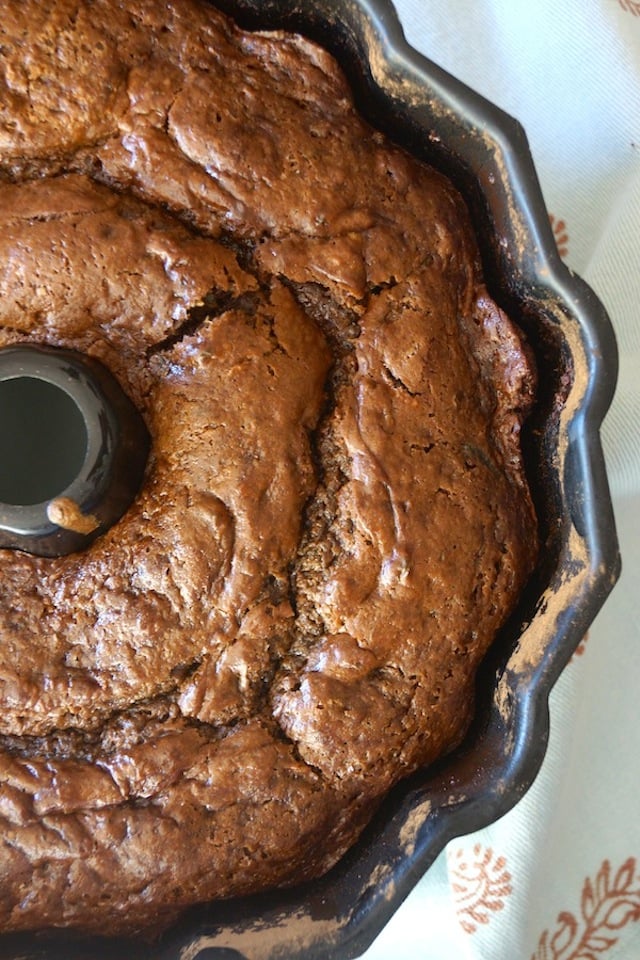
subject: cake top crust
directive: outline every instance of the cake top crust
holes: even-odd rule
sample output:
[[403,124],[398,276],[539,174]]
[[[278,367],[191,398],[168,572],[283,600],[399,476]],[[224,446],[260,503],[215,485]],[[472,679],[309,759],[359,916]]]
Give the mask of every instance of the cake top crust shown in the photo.
[[0,798],[2,875],[7,879],[0,915],[5,930],[64,925],[115,932],[167,922],[188,903],[306,879],[325,870],[345,851],[393,783],[457,745],[471,717],[476,667],[515,604],[536,558],[536,524],[522,464],[518,431],[534,397],[535,375],[522,336],[486,292],[467,211],[450,182],[390,143],[356,114],[346,82],[331,57],[306,39],[275,33],[244,33],[205,2],[10,1],[0,34],[0,346],[32,341],[79,350],[106,363],[145,418],[153,443],[144,487],[123,518],[84,552],[53,560],[0,549]]

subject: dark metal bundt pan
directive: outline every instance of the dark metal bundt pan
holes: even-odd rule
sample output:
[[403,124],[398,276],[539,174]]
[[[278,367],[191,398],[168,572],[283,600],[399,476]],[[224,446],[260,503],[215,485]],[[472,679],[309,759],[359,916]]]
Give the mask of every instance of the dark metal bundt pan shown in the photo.
[[500,637],[478,678],[478,712],[467,740],[453,755],[397,787],[355,848],[326,877],[304,887],[248,899],[215,903],[195,909],[153,946],[121,940],[77,940],[65,933],[55,937],[13,936],[0,940],[0,958],[129,960],[345,960],[362,954],[450,838],[479,829],[501,816],[519,800],[534,780],[545,753],[549,727],[548,693],[613,586],[619,573],[619,554],[599,434],[600,424],[612,399],[617,373],[617,349],[606,311],[587,285],[561,264],[523,129],[518,123],[407,46],[390,0],[218,0],[218,5],[236,16],[243,26],[293,29],[320,41],[336,55],[348,75],[363,115],[411,152],[447,173],[465,196],[474,216],[490,290],[525,330],[536,353],[540,374],[540,398],[525,438],[528,465],[542,526],[543,560],[519,609]]

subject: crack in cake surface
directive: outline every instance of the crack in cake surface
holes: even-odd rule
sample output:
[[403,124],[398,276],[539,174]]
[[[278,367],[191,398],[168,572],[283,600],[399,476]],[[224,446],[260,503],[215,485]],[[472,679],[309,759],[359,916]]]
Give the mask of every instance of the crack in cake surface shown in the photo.
[[[401,776],[457,743],[471,710],[474,666],[510,608],[530,568],[534,521],[523,483],[516,433],[530,397],[531,368],[508,321],[485,296],[466,214],[452,187],[368,129],[354,112],[344,81],[328,56],[305,40],[242,34],[199,1],[159,12],[152,0],[134,0],[140,27],[133,32],[120,4],[60,1],[55,16],[69,44],[97,29],[104,45],[87,102],[101,107],[100,131],[80,114],[61,127],[44,92],[32,105],[47,143],[19,116],[15,129],[0,127],[4,229],[0,245],[21,268],[0,278],[0,345],[31,338],[87,351],[109,365],[145,416],[154,444],[144,488],[128,514],[84,555],[53,562],[0,551],[0,688],[3,698],[0,809],[6,827],[0,859],[8,883],[0,920],[8,929],[61,923],[115,931],[167,922],[172,910],[215,894],[231,895],[311,877],[329,866],[355,838],[383,793]],[[252,78],[245,84],[210,83],[231,65]],[[178,854],[187,835],[196,838],[187,858]]]

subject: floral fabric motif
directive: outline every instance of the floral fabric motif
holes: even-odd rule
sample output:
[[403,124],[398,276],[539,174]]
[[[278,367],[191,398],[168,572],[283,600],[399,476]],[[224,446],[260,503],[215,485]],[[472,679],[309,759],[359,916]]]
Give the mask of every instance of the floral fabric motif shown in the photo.
[[505,857],[495,854],[491,847],[484,848],[478,842],[471,852],[459,847],[455,852],[448,851],[448,862],[450,877],[450,885],[458,919],[463,930],[470,934],[475,933],[479,925],[485,925],[490,922],[492,915],[504,908],[506,898],[512,894],[511,876],[506,867]]
[[569,252],[569,236],[566,223],[564,219],[556,218],[553,214],[549,214],[549,218],[556,242],[559,254],[562,259],[566,258]]
[[634,16],[640,17],[640,0],[618,0],[619,4],[623,10],[630,13]]
[[587,877],[583,886],[579,917],[565,910],[558,915],[554,932],[546,929],[540,938],[537,950],[530,960],[598,960],[618,942],[622,929],[629,924],[640,920],[640,876],[635,857],[629,857],[613,875],[610,860],[604,860],[594,881]]
[[589,638],[589,633],[587,632],[574,651],[570,662],[577,658],[582,657],[585,653],[587,647],[587,643]]

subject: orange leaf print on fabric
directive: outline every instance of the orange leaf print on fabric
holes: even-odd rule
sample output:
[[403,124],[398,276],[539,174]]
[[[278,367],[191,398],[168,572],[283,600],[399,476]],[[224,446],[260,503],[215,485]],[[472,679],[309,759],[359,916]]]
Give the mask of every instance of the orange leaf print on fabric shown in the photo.
[[637,871],[636,859],[630,856],[614,874],[609,860],[604,860],[594,881],[588,878],[584,882],[581,900],[580,917],[564,910],[558,915],[554,932],[545,930],[540,939],[537,950],[530,960],[598,960],[619,941],[619,931],[628,924],[640,920],[640,875]]
[[569,252],[569,236],[566,223],[563,219],[556,218],[553,214],[549,214],[549,218],[560,257],[565,259]]
[[640,17],[640,0],[618,0],[619,4],[624,11],[630,13],[634,16]]
[[587,642],[589,638],[589,634],[587,632],[574,651],[570,660],[571,663],[575,658],[581,657],[585,654]]
[[453,852],[449,851],[448,856],[451,889],[459,922],[466,933],[473,934],[478,929],[478,925],[486,925],[494,913],[503,909],[507,897],[512,893],[511,876],[506,867],[506,859],[502,856],[496,856],[491,848],[483,848],[481,844],[476,844],[470,852],[461,848]]

